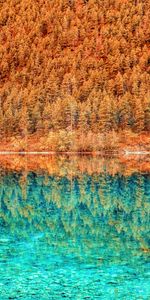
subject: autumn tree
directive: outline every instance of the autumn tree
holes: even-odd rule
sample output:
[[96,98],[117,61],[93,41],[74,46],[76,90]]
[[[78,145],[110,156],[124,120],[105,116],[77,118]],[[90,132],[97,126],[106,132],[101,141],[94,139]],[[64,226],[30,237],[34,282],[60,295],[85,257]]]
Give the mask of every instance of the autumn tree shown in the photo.
[[140,98],[137,98],[135,102],[134,111],[133,110],[134,122],[133,129],[137,132],[142,132],[140,131],[144,130],[144,112],[141,100]]
[[82,138],[87,132],[91,132],[98,136],[101,132],[107,133],[113,130],[117,132],[129,129],[139,134],[144,130],[148,135],[150,128],[150,102],[148,94],[150,83],[149,26],[149,5],[148,0],[128,1],[114,1],[78,0],[25,1],[7,0],[0,2],[0,96],[2,100],[0,115],[0,128],[1,136],[21,136],[34,134],[47,136],[51,133],[59,134],[60,129],[65,131],[66,137],[73,131],[82,132]]

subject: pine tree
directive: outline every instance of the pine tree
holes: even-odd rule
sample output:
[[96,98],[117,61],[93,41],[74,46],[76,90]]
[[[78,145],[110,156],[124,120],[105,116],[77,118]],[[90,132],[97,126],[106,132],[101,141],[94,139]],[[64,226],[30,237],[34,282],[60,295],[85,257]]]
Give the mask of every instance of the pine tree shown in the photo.
[[143,100],[144,110],[144,129],[148,132],[150,132],[150,97],[149,92],[145,97],[144,102]]
[[99,127],[100,131],[104,132],[108,132],[112,130],[114,126],[114,121],[112,107],[112,102],[109,96],[105,92],[103,98],[103,99],[100,104],[99,113]]
[[133,110],[134,116],[134,123],[133,128],[136,132],[140,132],[144,130],[144,112],[141,100],[142,99],[138,98],[135,101],[134,112]]
[[130,99],[131,95],[130,93],[126,93],[120,100],[119,107],[119,125],[121,128],[122,129],[127,129],[131,126],[133,121],[132,118],[130,103]]

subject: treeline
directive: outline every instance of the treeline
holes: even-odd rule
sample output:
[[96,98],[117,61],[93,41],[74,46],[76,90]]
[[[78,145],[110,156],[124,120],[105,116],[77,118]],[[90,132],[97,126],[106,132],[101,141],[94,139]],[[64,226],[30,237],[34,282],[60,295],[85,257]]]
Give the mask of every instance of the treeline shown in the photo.
[[36,133],[44,135],[61,130],[70,131],[78,131],[82,137],[89,131],[95,133],[128,130],[139,133],[150,130],[150,95],[149,91],[150,81],[150,63],[149,44],[150,40],[149,21],[149,14],[150,4],[148,0],[103,0],[51,0],[27,1],[7,0],[0,2],[0,130],[1,136],[18,135],[22,137]]

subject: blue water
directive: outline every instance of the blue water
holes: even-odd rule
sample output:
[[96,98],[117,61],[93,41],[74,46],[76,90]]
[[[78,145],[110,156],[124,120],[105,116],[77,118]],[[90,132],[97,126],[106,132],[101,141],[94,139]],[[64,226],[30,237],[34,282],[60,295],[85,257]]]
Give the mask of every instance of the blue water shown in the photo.
[[107,173],[90,175],[86,173],[71,178],[34,173],[29,172],[24,181],[22,173],[4,172],[0,177],[0,299],[4,300],[9,299],[38,299],[43,300],[54,299],[123,299],[127,300],[136,299],[150,299],[150,242],[149,227],[150,197],[150,175],[137,173],[126,177],[120,174],[112,176]]

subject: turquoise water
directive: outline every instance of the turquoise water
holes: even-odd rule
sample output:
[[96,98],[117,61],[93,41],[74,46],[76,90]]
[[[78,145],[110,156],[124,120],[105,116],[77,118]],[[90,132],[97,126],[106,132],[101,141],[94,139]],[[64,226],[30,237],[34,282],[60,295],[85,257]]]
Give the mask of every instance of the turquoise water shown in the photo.
[[150,205],[150,174],[134,174],[126,177],[120,174],[112,176],[107,173],[90,175],[86,173],[70,178],[29,172],[24,180],[21,173],[3,172],[0,177],[0,299],[23,299],[27,300],[34,299],[74,299],[123,299],[127,300],[136,299],[150,299],[150,259],[149,213]]

